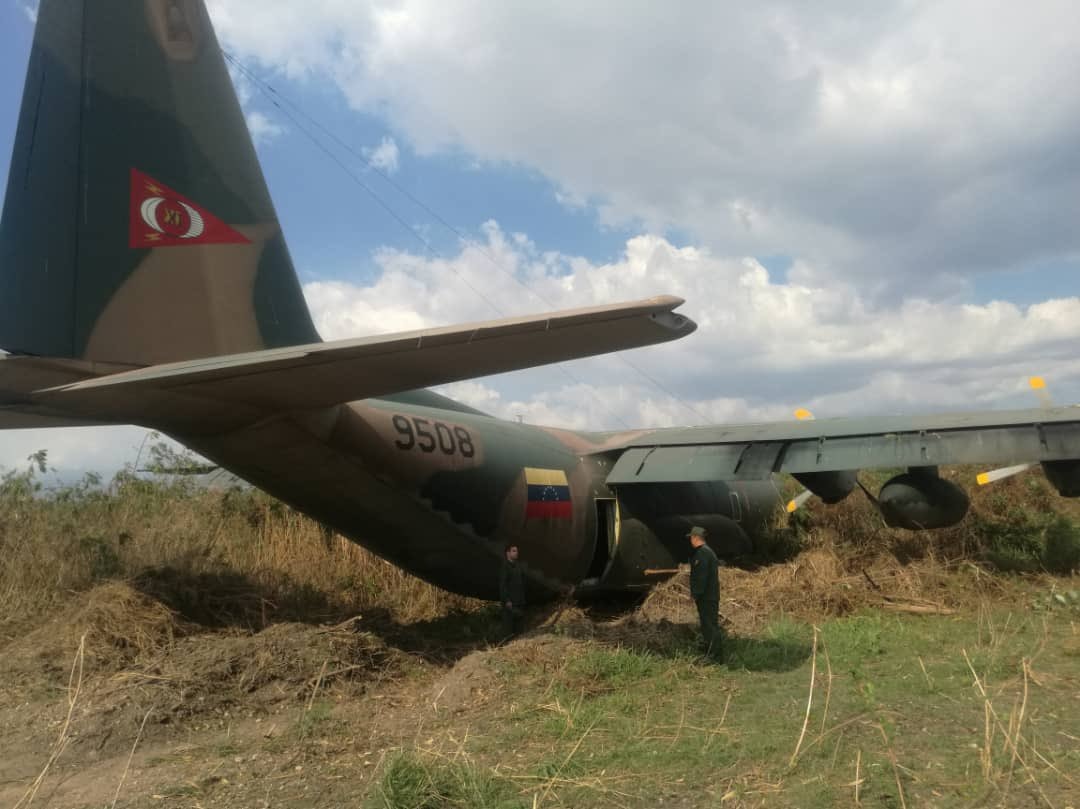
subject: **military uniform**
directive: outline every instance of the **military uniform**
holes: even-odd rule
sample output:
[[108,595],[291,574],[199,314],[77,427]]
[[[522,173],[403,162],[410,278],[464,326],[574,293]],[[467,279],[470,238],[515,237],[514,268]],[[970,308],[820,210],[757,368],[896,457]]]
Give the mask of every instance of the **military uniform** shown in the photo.
[[722,648],[722,638],[718,624],[719,604],[718,558],[708,544],[703,544],[692,551],[690,562],[690,591],[698,610],[700,626],[705,647],[705,654],[719,659],[723,657]]
[[523,573],[521,567],[517,563],[504,558],[500,571],[499,584],[500,600],[502,612],[502,620],[503,638],[507,639],[517,634],[521,631],[523,623],[523,608],[525,604],[525,589]]

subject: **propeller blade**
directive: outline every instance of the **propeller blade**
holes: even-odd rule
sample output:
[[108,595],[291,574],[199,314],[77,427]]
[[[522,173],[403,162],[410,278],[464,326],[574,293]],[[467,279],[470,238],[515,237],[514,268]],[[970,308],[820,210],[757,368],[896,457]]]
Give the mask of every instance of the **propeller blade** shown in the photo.
[[[1038,464],[1032,463],[1024,463],[979,473],[976,478],[978,485],[983,486],[1022,473]],[[1045,409],[1053,408],[1054,404],[1049,392],[1044,378],[1040,376],[1032,376],[1028,378],[1029,386],[1039,400],[1041,407]]]
[[1026,463],[996,469],[986,472],[977,474],[977,483],[981,486],[1001,480],[1023,472],[1035,466],[1035,463]]
[[808,501],[813,496],[813,492],[807,489],[805,489],[786,504],[786,509],[787,513],[792,513]]
[[[1024,463],[996,469],[985,472],[979,473],[976,478],[978,485],[983,486],[1025,472],[1037,464],[1031,463]],[[1053,401],[1050,395],[1044,378],[1040,376],[1032,376],[1028,378],[1029,386],[1038,399],[1042,408],[1049,409],[1054,406]]]
[[[804,504],[814,495],[809,489],[805,489],[786,504],[786,510],[788,514],[793,513]],[[814,416],[809,410],[800,407],[794,411],[793,415],[799,420],[814,420]]]

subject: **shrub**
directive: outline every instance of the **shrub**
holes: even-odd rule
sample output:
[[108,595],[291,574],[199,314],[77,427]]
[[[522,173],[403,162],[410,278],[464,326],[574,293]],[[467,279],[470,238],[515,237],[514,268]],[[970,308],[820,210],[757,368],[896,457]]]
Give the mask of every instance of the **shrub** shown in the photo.
[[1045,531],[1045,547],[1043,553],[1043,563],[1048,572],[1063,574],[1067,574],[1080,569],[1080,529],[1071,521],[1060,515],[1055,517]]

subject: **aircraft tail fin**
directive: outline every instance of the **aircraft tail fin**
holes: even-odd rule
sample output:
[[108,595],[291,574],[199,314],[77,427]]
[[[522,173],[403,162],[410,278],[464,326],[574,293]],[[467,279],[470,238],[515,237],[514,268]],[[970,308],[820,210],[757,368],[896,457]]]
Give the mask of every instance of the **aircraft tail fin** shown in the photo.
[[223,56],[202,0],[41,0],[0,228],[0,348],[16,353],[146,365],[318,342]]

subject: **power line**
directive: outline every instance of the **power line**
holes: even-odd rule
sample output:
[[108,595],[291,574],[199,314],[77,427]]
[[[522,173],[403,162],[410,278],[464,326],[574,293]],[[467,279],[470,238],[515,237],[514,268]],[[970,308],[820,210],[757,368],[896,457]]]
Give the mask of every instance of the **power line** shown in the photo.
[[[397,182],[370,159],[308,113],[302,107],[262,79],[230,53],[223,49],[224,57],[263,93],[273,105],[371,197],[400,225],[419,241],[429,255],[435,258],[442,258],[432,244],[403,218],[306,127],[297,118],[302,117],[346,152],[362,162],[365,166],[463,242],[470,245],[494,267],[550,309],[555,308],[555,304],[501,264],[484,246],[474,241],[427,204]],[[624,356],[615,354],[618,359],[670,399],[676,402],[703,421],[709,420],[688,403]],[[501,316],[506,316],[500,307],[480,291],[452,266],[448,261],[447,267],[476,295]],[[601,402],[600,397],[567,369],[559,364],[558,369],[577,385],[585,386]],[[630,425],[603,404],[604,409],[625,427]]]

